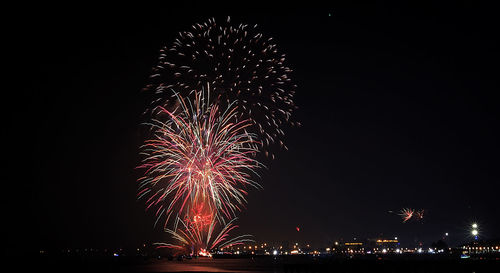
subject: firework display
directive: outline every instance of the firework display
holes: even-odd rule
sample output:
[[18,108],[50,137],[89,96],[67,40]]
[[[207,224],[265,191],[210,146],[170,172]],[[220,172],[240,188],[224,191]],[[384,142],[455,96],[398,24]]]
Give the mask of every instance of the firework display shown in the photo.
[[[284,54],[279,53],[277,47],[272,38],[267,38],[257,31],[257,25],[251,26],[244,24],[232,26],[229,17],[221,23],[212,19],[200,24],[196,24],[188,31],[180,32],[172,45],[161,49],[157,65],[153,69],[150,79],[150,83],[144,88],[155,94],[150,109],[153,113],[157,107],[163,107],[176,99],[171,97],[171,88],[185,97],[189,97],[209,83],[211,87],[211,99],[222,108],[234,103],[238,106],[238,114],[234,116],[237,122],[241,120],[249,120],[252,125],[248,130],[258,134],[262,140],[260,148],[276,143],[286,148],[282,138],[284,134],[283,128],[285,124],[296,125],[290,118],[295,107],[293,99],[296,87],[292,82],[290,78],[291,69],[286,66]],[[266,155],[270,149],[265,149]]]
[[229,232],[234,230],[237,213],[244,207],[249,188],[261,188],[254,179],[258,177],[257,170],[263,166],[255,158],[261,152],[274,158],[274,154],[269,153],[272,143],[285,147],[282,139],[284,125],[296,125],[290,119],[295,107],[293,98],[296,86],[292,84],[289,75],[291,71],[285,64],[285,55],[279,53],[272,38],[266,38],[253,27],[243,24],[232,26],[229,17],[222,23],[216,23],[213,18],[204,23],[193,25],[191,30],[180,32],[172,45],[161,49],[157,65],[153,69],[149,84],[144,88],[152,97],[150,106],[145,113],[149,113],[151,119],[146,123],[151,133],[141,148],[141,153],[144,157],[138,168],[145,172],[139,179],[138,199],[145,200],[146,210],[152,210],[156,218],[155,226],[161,221],[165,232],[171,236],[175,243],[159,243],[158,247],[185,250],[195,255],[208,255],[213,249],[242,243],[251,240],[247,234],[229,239]]

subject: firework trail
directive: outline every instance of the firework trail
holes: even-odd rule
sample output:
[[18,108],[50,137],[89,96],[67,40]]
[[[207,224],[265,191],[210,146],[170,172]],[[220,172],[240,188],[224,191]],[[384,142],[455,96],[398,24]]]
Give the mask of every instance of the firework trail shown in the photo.
[[[154,120],[150,123],[154,136],[141,147],[141,154],[145,157],[139,168],[144,170],[144,176],[139,179],[138,199],[146,199],[146,210],[154,208],[156,219],[155,226],[162,217],[166,228],[170,218],[177,219],[199,220],[201,222],[211,222],[215,219],[225,224],[226,220],[232,219],[245,203],[246,187],[260,187],[251,177],[262,164],[252,158],[258,152],[254,147],[256,137],[244,131],[250,124],[245,120],[233,123],[237,108],[231,104],[224,111],[220,111],[217,104],[211,104],[208,98],[211,89],[207,88],[206,92],[196,92],[193,101],[185,99],[176,93],[179,105],[170,111],[163,108],[158,109],[168,117],[166,121]],[[177,229],[178,221],[174,221],[173,231]]]
[[241,235],[236,237],[230,238],[228,234],[239,226],[233,224],[238,218],[234,218],[230,221],[221,227],[219,232],[215,233],[219,222],[214,219],[209,224],[208,230],[206,230],[195,223],[183,221],[179,218],[177,220],[180,224],[178,230],[166,229],[164,230],[170,234],[177,243],[172,244],[166,243],[156,243],[161,248],[169,248],[186,251],[193,254],[206,255],[212,250],[218,248],[222,248],[242,244],[246,242],[254,242],[250,235]]
[[[212,90],[211,99],[223,109],[234,103],[238,106],[238,112],[234,117],[236,123],[241,120],[249,120],[252,126],[249,130],[261,136],[260,148],[275,143],[286,148],[282,140],[284,135],[283,128],[284,124],[300,125],[289,120],[295,108],[293,98],[296,86],[292,83],[290,77],[291,69],[286,66],[284,54],[279,53],[276,45],[271,38],[267,38],[256,30],[257,26],[249,26],[245,24],[231,25],[229,16],[223,23],[216,22],[213,18],[203,23],[193,25],[190,31],[180,32],[172,45],[161,49],[159,59],[150,76],[150,82],[145,89],[155,94],[151,107],[152,112],[159,106],[163,107],[171,102],[170,89],[174,89],[184,97],[190,97],[207,84],[211,84]],[[264,148],[266,155],[269,149]]]
[[411,219],[413,216],[415,212],[413,209],[409,208],[406,208],[402,209],[399,215],[402,217],[404,223]]

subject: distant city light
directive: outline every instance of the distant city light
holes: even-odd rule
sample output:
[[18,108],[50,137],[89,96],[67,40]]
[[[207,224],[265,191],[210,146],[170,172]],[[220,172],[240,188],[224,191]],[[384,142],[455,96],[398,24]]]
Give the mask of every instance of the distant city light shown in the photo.
[[478,235],[478,231],[475,229],[473,230],[472,231],[472,235],[477,236]]
[[278,253],[277,249],[276,251],[275,249],[273,252],[273,255],[277,255]]
[[473,223],[472,226],[473,229],[477,229],[478,225],[475,223]]
[[450,234],[447,232],[446,231],[445,236],[448,236]]

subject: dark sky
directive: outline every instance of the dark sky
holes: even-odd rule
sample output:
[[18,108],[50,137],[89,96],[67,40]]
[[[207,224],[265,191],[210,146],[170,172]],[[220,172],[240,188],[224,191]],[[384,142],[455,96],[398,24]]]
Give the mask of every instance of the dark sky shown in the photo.
[[[240,216],[240,232],[253,234],[258,241],[300,241],[322,245],[336,240],[379,236],[398,237],[406,244],[412,244],[417,238],[427,242],[438,239],[447,231],[455,242],[467,240],[469,223],[479,221],[483,238],[500,237],[499,175],[498,80],[499,49],[496,40],[498,20],[493,8],[472,1],[445,5],[400,6],[391,4],[362,6],[296,7],[292,10],[235,8],[231,11],[199,8],[191,4],[180,7],[161,6],[100,8],[96,7],[34,7],[22,15],[23,26],[13,32],[21,80],[14,91],[20,97],[10,102],[17,107],[7,116],[12,120],[21,119],[9,132],[27,152],[17,152],[12,165],[21,168],[6,190],[16,243],[27,242],[36,248],[133,246],[144,241],[161,241],[167,236],[153,230],[154,219],[135,198],[140,134],[141,113],[146,106],[145,97],[140,93],[162,46],[172,42],[177,32],[213,16],[231,15],[234,23],[258,24],[263,35],[274,37],[280,51],[287,54],[294,81],[298,86],[296,119],[304,126],[287,130],[288,151],[281,151],[262,173],[263,190],[250,192],[247,209]],[[402,223],[397,215],[389,213],[405,207],[424,208],[428,213],[423,223]]]

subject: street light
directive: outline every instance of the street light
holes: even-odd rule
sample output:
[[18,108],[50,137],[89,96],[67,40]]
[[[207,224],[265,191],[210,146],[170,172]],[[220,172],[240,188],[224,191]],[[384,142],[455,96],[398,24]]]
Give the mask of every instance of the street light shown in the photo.
[[473,223],[472,225],[472,229],[471,233],[474,237],[475,240],[479,239],[478,238],[478,227],[477,223]]

